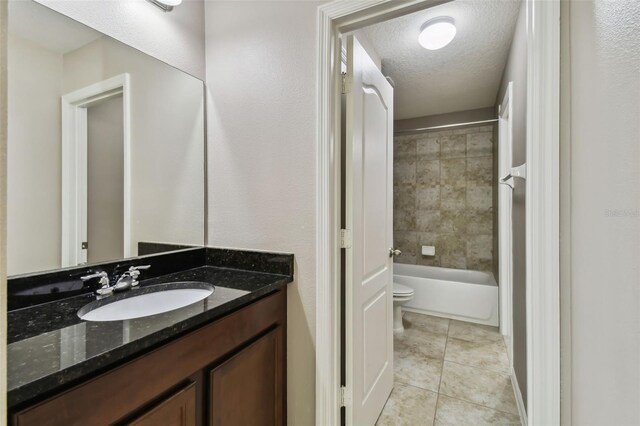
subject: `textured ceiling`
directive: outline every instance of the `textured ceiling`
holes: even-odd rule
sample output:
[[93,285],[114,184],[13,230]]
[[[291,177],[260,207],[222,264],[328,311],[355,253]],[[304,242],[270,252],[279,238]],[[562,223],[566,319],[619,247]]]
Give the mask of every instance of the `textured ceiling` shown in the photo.
[[[381,57],[383,73],[391,77],[395,83],[394,115],[396,120],[486,107],[494,104],[503,70],[505,66],[521,2],[517,0],[457,0],[362,29]],[[457,29],[456,37],[450,44],[440,50],[430,51],[421,47],[417,41],[421,25],[428,20],[439,16],[449,16],[454,18]]]

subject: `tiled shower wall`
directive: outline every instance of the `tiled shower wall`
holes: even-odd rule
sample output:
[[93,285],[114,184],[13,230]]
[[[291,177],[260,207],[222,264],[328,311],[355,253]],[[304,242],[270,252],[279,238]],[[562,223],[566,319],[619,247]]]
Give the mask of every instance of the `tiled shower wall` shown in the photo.
[[[400,263],[440,266],[450,268],[489,271],[493,271],[493,182],[494,125],[486,125],[462,129],[434,131],[394,137],[394,247],[404,252],[394,260]],[[435,246],[435,256],[423,256],[420,251],[422,245]]]

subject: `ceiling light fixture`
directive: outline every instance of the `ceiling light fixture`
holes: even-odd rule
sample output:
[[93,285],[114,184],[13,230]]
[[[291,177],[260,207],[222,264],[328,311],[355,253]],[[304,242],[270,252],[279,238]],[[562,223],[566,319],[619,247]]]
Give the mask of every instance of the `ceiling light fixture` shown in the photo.
[[447,17],[438,17],[428,21],[421,27],[421,31],[418,38],[420,45],[426,49],[431,50],[437,50],[442,48],[449,44],[454,38],[456,34],[456,29],[453,18]]
[[182,0],[147,0],[150,2],[155,5],[159,7],[166,12],[168,12],[172,11],[174,7],[180,5],[182,2]]

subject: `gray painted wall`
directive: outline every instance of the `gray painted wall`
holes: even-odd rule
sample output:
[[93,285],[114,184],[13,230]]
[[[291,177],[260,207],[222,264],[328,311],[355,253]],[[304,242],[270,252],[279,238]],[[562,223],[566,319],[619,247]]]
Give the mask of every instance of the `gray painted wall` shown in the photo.
[[[516,179],[513,194],[512,222],[513,227],[513,345],[514,369],[525,404],[527,399],[526,326],[526,278],[525,199],[525,184],[523,180]],[[523,1],[518,18],[507,65],[504,72],[496,102],[496,107],[502,100],[509,82],[513,81],[513,165],[518,166],[526,161],[526,122],[527,82],[527,50],[525,5]]]

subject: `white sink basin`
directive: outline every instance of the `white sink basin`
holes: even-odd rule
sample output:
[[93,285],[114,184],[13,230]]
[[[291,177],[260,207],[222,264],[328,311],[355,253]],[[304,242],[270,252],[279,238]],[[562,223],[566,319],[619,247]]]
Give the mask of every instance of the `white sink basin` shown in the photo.
[[145,293],[137,295],[123,294],[126,297],[111,301],[107,298],[92,302],[80,309],[77,314],[82,320],[91,321],[110,321],[125,320],[150,316],[178,309],[196,303],[210,296],[214,290],[214,286],[198,283],[172,283],[169,288],[163,285],[152,288],[137,289],[132,291]]

